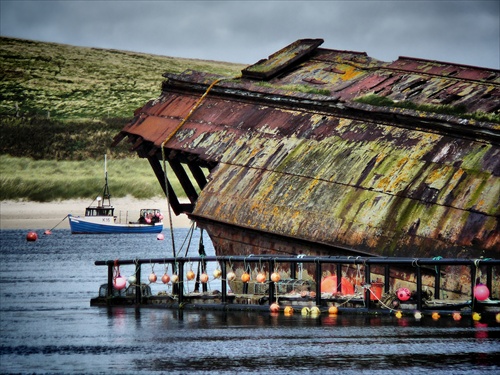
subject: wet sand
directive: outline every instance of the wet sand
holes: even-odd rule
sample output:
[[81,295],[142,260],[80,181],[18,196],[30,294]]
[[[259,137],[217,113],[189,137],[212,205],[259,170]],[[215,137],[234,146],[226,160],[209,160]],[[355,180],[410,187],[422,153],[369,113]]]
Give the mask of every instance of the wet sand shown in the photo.
[[[85,208],[92,202],[89,200],[63,200],[65,201],[50,202],[44,203],[25,201],[2,201],[0,204],[0,229],[25,229],[32,230],[60,228],[69,228],[69,220],[65,217],[69,214],[77,216],[84,216]],[[145,200],[140,200],[129,197],[123,198],[113,198],[112,203],[115,208],[115,215],[125,217],[128,210],[128,219],[132,221],[138,219],[140,208],[158,208],[165,214],[164,225],[169,226],[167,211],[167,201],[160,198]],[[190,227],[191,223],[186,215],[176,216],[172,213],[172,223],[174,227]]]

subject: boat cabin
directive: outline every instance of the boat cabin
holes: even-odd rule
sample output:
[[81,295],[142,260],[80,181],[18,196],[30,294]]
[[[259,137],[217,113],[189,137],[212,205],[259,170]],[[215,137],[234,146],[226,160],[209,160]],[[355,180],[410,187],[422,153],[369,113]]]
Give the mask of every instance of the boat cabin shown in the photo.
[[95,206],[90,205],[92,206],[87,207],[85,212],[85,216],[114,216],[114,207],[110,205],[104,205],[101,197],[97,197],[96,199],[97,201],[97,205]]

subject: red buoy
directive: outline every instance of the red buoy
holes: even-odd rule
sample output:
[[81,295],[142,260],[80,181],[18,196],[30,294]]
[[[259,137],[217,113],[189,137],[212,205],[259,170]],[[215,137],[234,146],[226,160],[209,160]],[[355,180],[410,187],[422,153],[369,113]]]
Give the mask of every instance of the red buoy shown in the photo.
[[406,301],[410,299],[411,295],[411,291],[407,288],[401,287],[403,288],[399,288],[396,293],[397,297],[400,301]]
[[28,241],[36,241],[38,238],[38,236],[36,232],[35,232],[32,231],[27,234],[26,239]]
[[479,284],[475,286],[474,291],[474,296],[478,301],[482,301],[486,300],[489,296],[489,290],[486,285],[482,284]]

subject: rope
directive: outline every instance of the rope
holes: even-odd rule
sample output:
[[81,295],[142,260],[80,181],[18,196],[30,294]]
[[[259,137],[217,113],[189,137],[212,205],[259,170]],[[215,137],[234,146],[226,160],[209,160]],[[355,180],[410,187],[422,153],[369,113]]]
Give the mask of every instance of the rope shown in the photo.
[[49,229],[49,233],[50,232],[53,230],[63,222],[69,215],[66,215],[60,222],[53,227],[54,228]]

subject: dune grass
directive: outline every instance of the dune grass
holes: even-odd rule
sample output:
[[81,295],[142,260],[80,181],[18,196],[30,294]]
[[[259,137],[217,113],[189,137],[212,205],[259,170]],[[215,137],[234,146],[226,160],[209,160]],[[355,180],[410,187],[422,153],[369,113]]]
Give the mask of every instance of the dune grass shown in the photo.
[[[22,200],[42,202],[81,198],[92,199],[101,193],[104,185],[104,164],[102,160],[71,161],[35,160],[29,158],[0,155],[0,200]],[[128,158],[126,159],[108,160],[107,166],[109,187],[112,197],[124,197],[128,195],[142,199],[165,196],[147,160],[138,158]],[[176,179],[173,183],[175,192],[182,192],[179,184]],[[168,175],[173,177],[173,173],[169,170]]]

